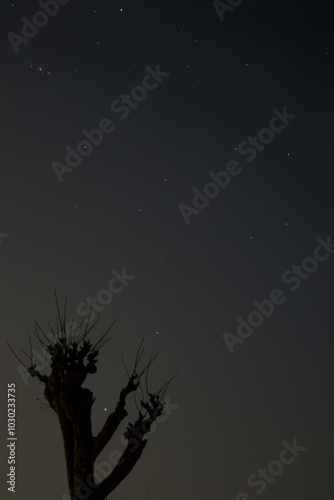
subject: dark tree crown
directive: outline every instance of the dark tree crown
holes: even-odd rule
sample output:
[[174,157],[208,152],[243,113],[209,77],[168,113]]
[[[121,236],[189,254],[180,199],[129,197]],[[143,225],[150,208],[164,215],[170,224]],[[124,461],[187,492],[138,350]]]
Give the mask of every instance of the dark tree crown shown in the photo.
[[[67,299],[65,301],[63,314],[61,314],[56,294],[55,296],[57,315],[55,326],[48,324],[51,334],[50,339],[35,319],[34,335],[51,357],[51,371],[48,376],[36,369],[30,336],[30,354],[23,352],[29,359],[30,363],[26,368],[33,377],[37,377],[44,385],[44,396],[57,415],[63,437],[69,490],[72,500],[81,500],[85,489],[85,498],[91,500],[102,500],[119,485],[137,463],[147,443],[147,435],[156,419],[161,415],[164,407],[163,399],[168,386],[172,379],[162,386],[158,392],[153,393],[149,391],[148,377],[150,368],[159,353],[151,354],[147,362],[140,367],[145,349],[142,340],[137,351],[132,370],[130,372],[122,359],[128,378],[126,386],[121,389],[115,410],[109,414],[101,430],[95,437],[92,432],[91,411],[95,399],[92,392],[87,388],[83,388],[83,384],[88,374],[96,374],[98,357],[101,350],[112,338],[109,334],[114,323],[100,336],[95,344],[89,337],[98,320],[89,325],[89,320],[81,323],[74,334],[68,330],[66,320]],[[128,413],[126,409],[126,399],[133,393],[138,413],[135,423],[128,422],[127,428],[123,435],[128,442],[116,465],[107,477],[96,483],[94,475],[94,463],[101,452],[106,446]],[[136,398],[136,390],[141,387],[139,403]],[[143,377],[145,381],[144,389],[142,383]],[[91,494],[87,497],[87,489]]]

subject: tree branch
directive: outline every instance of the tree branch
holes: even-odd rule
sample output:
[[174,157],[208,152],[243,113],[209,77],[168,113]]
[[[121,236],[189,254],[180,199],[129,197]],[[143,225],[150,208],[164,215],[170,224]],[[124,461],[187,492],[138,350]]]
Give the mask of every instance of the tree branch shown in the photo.
[[[124,436],[128,441],[127,446],[114,469],[111,472],[97,487],[96,492],[96,500],[99,498],[104,498],[114,490],[132,470],[140,458],[148,440],[143,438],[151,429],[153,423],[162,412],[164,405],[160,400],[159,396],[156,394],[150,396],[150,402],[141,401],[141,405],[149,414],[148,418],[140,414],[135,424],[129,424]],[[94,500],[94,492],[91,499]]]
[[97,436],[93,438],[92,449],[92,460],[95,460],[110,440],[119,426],[122,421],[128,414],[125,408],[126,403],[126,399],[129,394],[137,389],[139,385],[138,377],[134,372],[130,377],[127,384],[125,388],[121,391],[118,403],[114,412],[109,415],[103,427]]
[[122,421],[128,414],[125,408],[127,396],[138,389],[141,378],[145,372],[147,373],[151,365],[156,358],[157,354],[151,355],[148,362],[140,372],[138,372],[138,366],[143,355],[145,348],[142,340],[137,350],[134,362],[132,373],[130,377],[123,359],[122,360],[129,378],[128,382],[125,388],[123,388],[120,394],[118,403],[114,412],[109,415],[103,427],[97,436],[93,438],[92,449],[92,459],[94,461],[108,443],[112,437]]

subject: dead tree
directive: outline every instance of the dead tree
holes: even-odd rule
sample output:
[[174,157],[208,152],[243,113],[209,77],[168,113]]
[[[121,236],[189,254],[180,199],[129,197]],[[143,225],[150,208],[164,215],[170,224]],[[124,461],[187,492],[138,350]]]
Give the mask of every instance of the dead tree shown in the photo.
[[[118,402],[113,412],[109,414],[101,430],[95,437],[92,432],[91,413],[95,398],[90,390],[82,387],[87,375],[96,373],[98,357],[101,349],[111,338],[109,334],[112,324],[94,345],[89,336],[98,321],[94,321],[89,327],[89,322],[82,322],[74,336],[69,334],[66,327],[66,300],[63,315],[60,311],[56,296],[57,317],[55,326],[48,325],[52,333],[52,342],[47,336],[36,320],[34,333],[41,345],[51,356],[51,372],[46,375],[37,370],[34,362],[30,337],[30,355],[22,351],[30,360],[28,367],[14,354],[33,377],[37,377],[45,385],[44,396],[57,415],[62,433],[65,455],[68,485],[71,500],[104,500],[129,474],[140,458],[147,443],[147,437],[152,425],[161,414],[164,407],[163,398],[170,380],[156,393],[150,392],[148,386],[148,376],[150,368],[158,353],[150,356],[146,363],[139,369],[145,349],[142,342],[138,349],[132,370],[129,372],[123,360],[128,377],[127,385],[120,391]],[[128,423],[126,432],[123,434],[127,441],[127,445],[115,466],[108,476],[97,482],[94,476],[94,463],[101,452],[106,446],[128,414],[125,406],[130,393],[134,395],[138,414],[134,423]],[[137,388],[141,388],[140,397],[138,404],[136,398]]]

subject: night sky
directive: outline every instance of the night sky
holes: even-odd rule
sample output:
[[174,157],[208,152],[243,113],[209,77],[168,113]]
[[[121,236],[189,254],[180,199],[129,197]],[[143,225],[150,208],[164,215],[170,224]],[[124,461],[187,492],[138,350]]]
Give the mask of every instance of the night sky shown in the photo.
[[[45,328],[56,319],[54,290],[62,305],[68,293],[68,312],[78,320],[87,319],[90,306],[101,316],[94,339],[113,321],[113,340],[102,350],[97,373],[86,380],[96,397],[93,409],[94,433],[99,430],[127,380],[120,354],[130,366],[142,337],[148,352],[161,350],[151,373],[151,389],[158,389],[179,369],[179,373],[168,389],[168,415],[157,427],[135,469],[109,498],[125,500],[333,500],[334,445],[332,387],[334,231],[333,224],[333,47],[331,40],[333,8],[330,1],[238,0],[214,3],[209,0],[111,0],[50,2],[47,15],[37,1],[1,1],[1,197],[0,224],[2,349],[1,354],[2,406],[1,423],[1,498],[14,498],[7,490],[7,383],[16,382],[17,427],[16,500],[61,500],[67,489],[63,447],[56,414],[44,405],[43,388],[39,380],[25,377],[5,342],[5,336],[16,351],[29,349],[28,334],[34,330],[34,316]],[[117,434],[97,462],[107,461],[111,451],[125,449]]]

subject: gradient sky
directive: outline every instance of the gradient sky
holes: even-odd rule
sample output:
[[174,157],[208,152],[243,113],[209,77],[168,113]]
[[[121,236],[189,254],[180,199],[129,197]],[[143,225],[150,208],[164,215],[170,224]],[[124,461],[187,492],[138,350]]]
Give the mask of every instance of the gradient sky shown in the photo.
[[[86,311],[89,300],[108,297],[103,291],[117,272],[135,277],[102,308],[98,333],[115,319],[114,338],[103,350],[96,374],[86,381],[94,392],[93,425],[97,432],[127,379],[119,356],[123,354],[129,365],[143,336],[148,352],[161,350],[152,373],[152,389],[157,389],[180,368],[168,391],[173,413],[155,430],[136,469],[110,497],[116,500],[332,500],[334,493],[333,472],[332,333],[334,252],[326,240],[334,240],[333,217],[332,113],[333,49],[331,38],[333,9],[330,1],[245,0],[224,13],[209,0],[183,1],[68,1],[34,36],[17,45],[6,35],[22,36],[23,16],[30,20],[41,8],[36,1],[20,0],[1,4],[1,125],[2,183],[0,234],[2,347],[1,354],[2,407],[1,498],[13,498],[6,488],[6,383],[16,382],[17,414],[17,500],[58,500],[67,490],[62,443],[56,415],[49,409],[40,410],[44,387],[37,380],[21,378],[16,361],[4,342],[6,336],[15,350],[28,349],[35,316],[45,328],[55,319],[54,289],[62,302],[69,295],[69,315]],[[65,164],[66,147],[75,148],[85,138],[81,130],[95,130],[103,119],[110,119],[115,128],[97,145],[85,150],[78,166],[58,179],[52,164]],[[246,483],[249,477],[279,458],[285,442],[295,441],[306,449],[273,480],[262,494]],[[218,172],[234,167],[228,186],[205,188],[217,195],[206,201],[195,197]],[[165,74],[151,91],[133,90],[156,65]],[[112,103],[133,91],[139,98],[136,106],[123,113],[111,110]],[[245,321],[254,310],[259,312],[249,320],[262,322],[245,338],[237,337],[238,317]],[[281,290],[281,301],[266,318],[253,303],[280,296],[275,289]],[[125,448],[117,435],[97,462],[105,461],[111,451]],[[179,204],[194,208],[187,225]],[[285,109],[290,118],[272,120]],[[233,347],[227,345],[226,332],[234,336]]]

